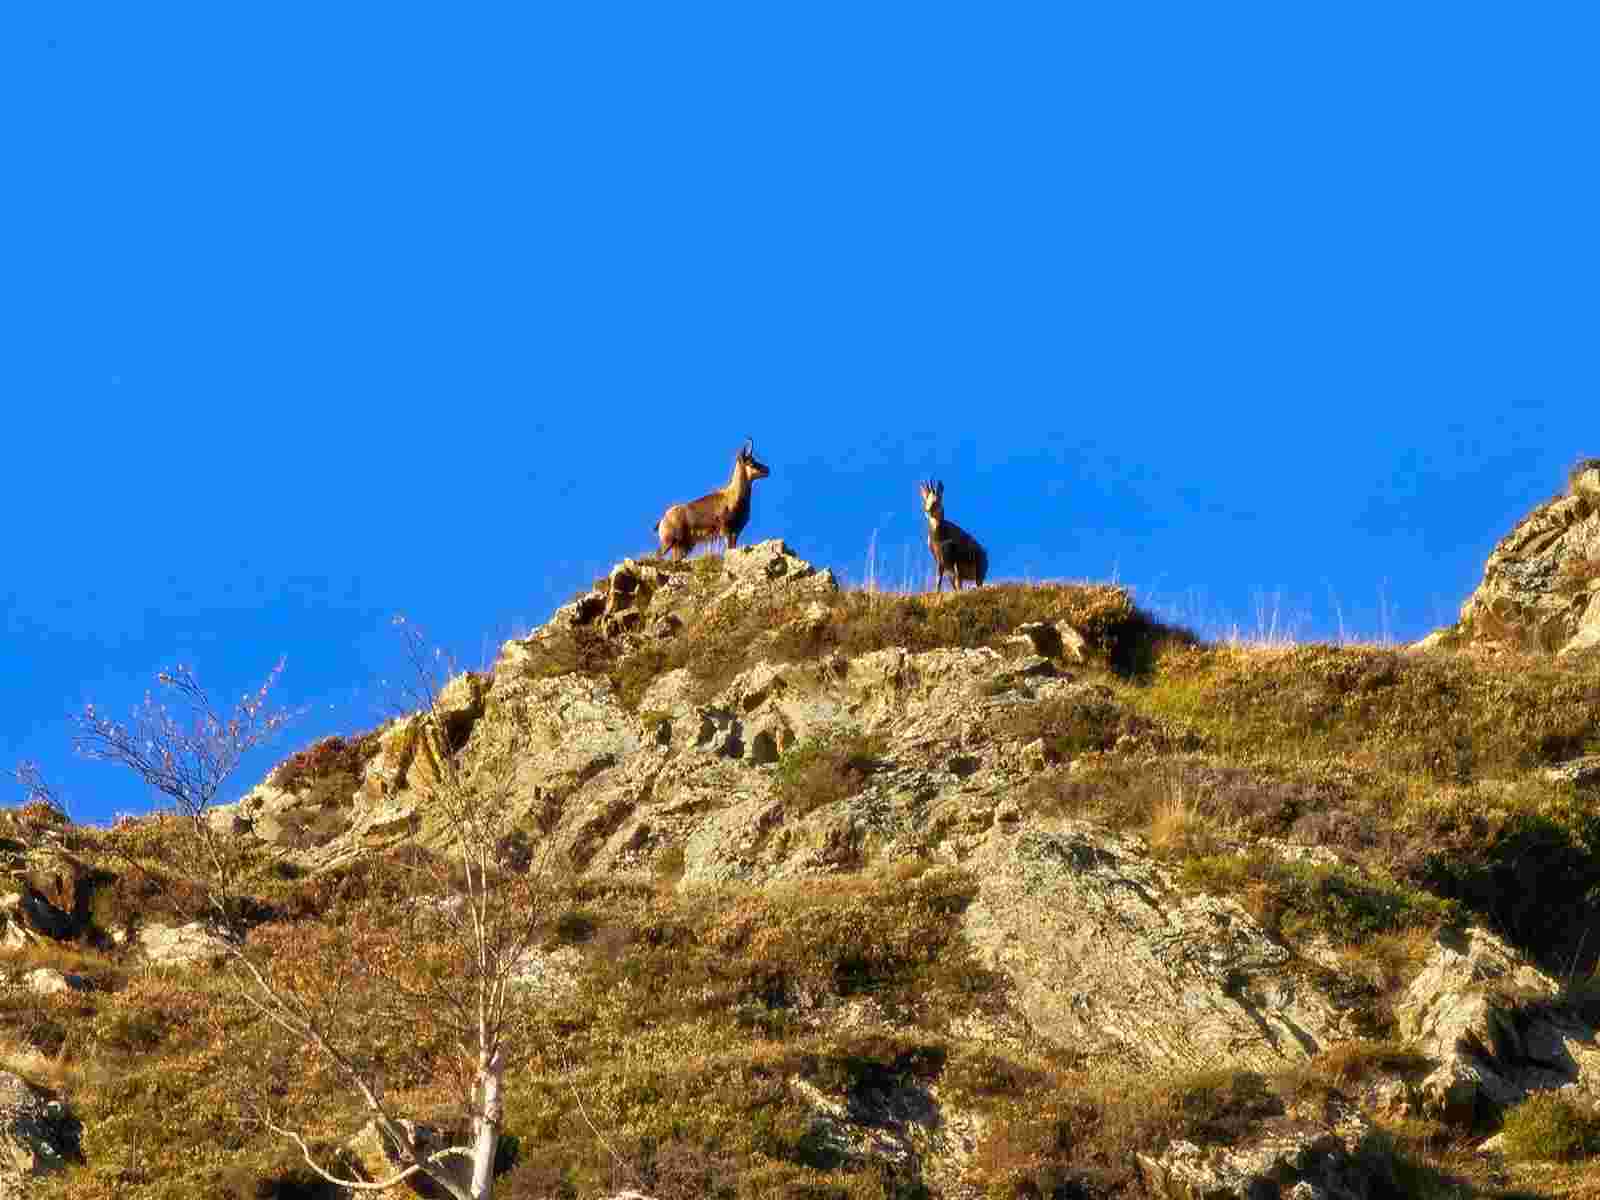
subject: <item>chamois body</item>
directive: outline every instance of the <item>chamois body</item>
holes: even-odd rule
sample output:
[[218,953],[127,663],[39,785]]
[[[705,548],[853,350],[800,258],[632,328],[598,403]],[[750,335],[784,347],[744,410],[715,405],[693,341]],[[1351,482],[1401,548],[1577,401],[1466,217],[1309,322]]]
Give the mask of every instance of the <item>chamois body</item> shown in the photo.
[[659,539],[659,552],[663,555],[671,551],[675,559],[683,559],[697,544],[722,539],[729,549],[736,547],[738,537],[749,520],[753,481],[770,475],[769,468],[753,457],[753,440],[748,439],[737,454],[729,481],[723,488],[695,500],[670,506],[654,527]]
[[944,518],[942,500],[944,489],[943,483],[930,480],[918,485],[928,525],[928,545],[938,572],[937,590],[941,592],[945,575],[950,575],[954,590],[960,591],[962,581],[970,581],[976,586],[983,586],[988,566],[986,552],[974,537],[958,526]]

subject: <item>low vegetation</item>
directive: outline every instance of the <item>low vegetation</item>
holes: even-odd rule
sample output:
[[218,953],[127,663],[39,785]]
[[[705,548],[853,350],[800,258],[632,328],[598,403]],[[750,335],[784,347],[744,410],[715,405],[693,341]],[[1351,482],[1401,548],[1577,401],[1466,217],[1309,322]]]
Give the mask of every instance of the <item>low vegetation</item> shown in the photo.
[[887,739],[880,735],[838,733],[803,743],[784,753],[778,762],[774,793],[791,817],[798,817],[854,794],[862,789],[875,771],[882,765],[881,758],[887,746]]
[[[539,679],[578,670],[607,678],[648,732],[667,715],[640,711],[649,686],[666,671],[685,668],[704,702],[757,661],[837,664],[881,649],[999,648],[1026,622],[1068,620],[1086,636],[1092,656],[1067,687],[1007,679],[976,698],[990,721],[980,732],[1031,764],[1006,799],[1028,820],[1089,819],[1144,838],[1182,888],[1236,897],[1274,938],[1326,950],[1298,967],[1348,998],[1353,1039],[1283,1072],[1119,1073],[1019,1033],[977,1037],[954,1031],[1004,1029],[1012,996],[961,935],[979,883],[966,868],[912,857],[791,885],[678,889],[684,848],[667,846],[636,877],[562,877],[540,896],[539,960],[553,984],[517,1009],[498,1196],[584,1200],[630,1186],[660,1200],[910,1200],[935,1194],[909,1160],[861,1152],[829,1125],[819,1094],[859,1115],[900,1096],[925,1105],[974,1138],[967,1177],[990,1199],[1139,1196],[1138,1158],[1181,1138],[1219,1146],[1360,1100],[1375,1078],[1413,1077],[1427,1065],[1396,1038],[1390,1008],[1441,927],[1478,919],[1560,971],[1574,1009],[1598,1012],[1593,929],[1600,918],[1600,789],[1544,779],[1542,768],[1600,748],[1600,675],[1547,660],[1322,646],[1263,649],[1204,645],[1143,615],[1122,588],[1002,584],[940,597],[845,593],[701,609],[671,637],[610,635],[593,622],[538,641],[522,670]],[[0,995],[0,1022],[12,1069],[67,1100],[82,1125],[83,1162],[40,1186],[45,1198],[332,1197],[251,1114],[250,1096],[261,1081],[304,1116],[312,1145],[332,1151],[365,1117],[324,1074],[291,1070],[293,1051],[237,1003],[218,970],[136,970],[118,942],[185,886],[172,872],[177,822],[155,816],[100,830],[70,826],[44,805],[0,813],[0,848],[17,853],[50,841],[81,864],[85,930],[77,941],[13,957],[8,972],[46,963],[85,977],[89,990],[48,998],[12,988]],[[302,877],[244,840],[234,848],[254,939],[313,984],[355,946],[422,985],[450,967],[406,936],[425,915],[439,864],[414,847]],[[1462,1132],[1416,1117],[1385,1121],[1359,1149],[1396,1196],[1500,1195]],[[867,790],[892,767],[890,739],[844,729],[791,746],[766,771],[787,822]],[[405,1111],[444,1122],[460,1107],[444,1025],[375,1028],[360,1043]],[[1559,1097],[1536,1097],[1505,1115],[1507,1156],[1581,1164],[1600,1149],[1594,1117]],[[376,732],[321,741],[285,759],[273,784],[331,806],[346,802],[377,748]],[[506,888],[527,888],[537,829],[504,840],[495,877]],[[723,570],[718,555],[647,564],[708,590]],[[649,583],[632,600],[647,618],[655,609]]]
[[1583,1109],[1571,1098],[1556,1092],[1532,1094],[1508,1111],[1504,1120],[1503,1136],[1507,1155],[1521,1161],[1569,1162],[1600,1152],[1600,1114]]

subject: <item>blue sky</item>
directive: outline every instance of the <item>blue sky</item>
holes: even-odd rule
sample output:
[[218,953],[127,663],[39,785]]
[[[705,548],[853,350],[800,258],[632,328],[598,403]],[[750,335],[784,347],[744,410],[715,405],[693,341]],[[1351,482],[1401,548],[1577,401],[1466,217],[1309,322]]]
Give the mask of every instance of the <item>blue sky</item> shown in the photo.
[[0,380],[9,450],[0,479],[6,530],[0,580],[0,766],[35,758],[84,821],[150,805],[130,776],[72,758],[66,716],[87,701],[126,713],[161,666],[187,660],[220,695],[238,694],[286,656],[279,698],[308,710],[293,734],[237,780],[241,792],[278,756],[320,735],[374,724],[399,661],[395,613],[474,666],[625,554],[645,552],[662,508],[719,485],[747,434],[773,473],[758,485],[747,540],[777,537],[857,582],[875,537],[881,582],[925,576],[916,480],[941,476],[949,515],[985,540],[998,578],[1120,579],[1152,605],[1215,632],[1272,610],[1302,637],[1417,635],[1454,616],[1494,542],[1584,454],[1597,454],[1594,10],[1575,5],[705,6],[99,6],[11,5],[0,19],[0,98],[9,213],[0,281]]

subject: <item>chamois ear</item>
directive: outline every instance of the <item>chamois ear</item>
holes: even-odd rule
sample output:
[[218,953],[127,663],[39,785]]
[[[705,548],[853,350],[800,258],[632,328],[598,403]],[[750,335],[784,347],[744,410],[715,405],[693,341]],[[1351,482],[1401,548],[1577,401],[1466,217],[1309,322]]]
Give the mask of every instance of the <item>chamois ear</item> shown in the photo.
[[944,484],[941,480],[935,483],[935,492],[938,498],[942,500],[942,498],[944,491]]
[[753,458],[753,438],[748,438],[738,453],[738,457],[743,460],[748,460]]

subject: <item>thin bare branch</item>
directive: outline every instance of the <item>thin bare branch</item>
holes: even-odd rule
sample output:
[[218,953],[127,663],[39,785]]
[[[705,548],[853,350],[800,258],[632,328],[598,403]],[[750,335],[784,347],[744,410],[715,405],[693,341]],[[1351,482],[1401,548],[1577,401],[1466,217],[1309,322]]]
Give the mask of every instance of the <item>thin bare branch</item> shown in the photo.
[[379,1182],[368,1182],[338,1177],[318,1164],[303,1136],[297,1131],[279,1125],[263,1112],[261,1117],[263,1124],[273,1132],[292,1141],[298,1146],[307,1165],[324,1180],[337,1186],[354,1191],[382,1191],[395,1186],[419,1173],[427,1173],[436,1183],[462,1195],[450,1180],[436,1178],[430,1168],[435,1168],[445,1159],[452,1156],[471,1157],[471,1152],[467,1147],[451,1146],[432,1152],[423,1160],[416,1161],[386,1180]]

